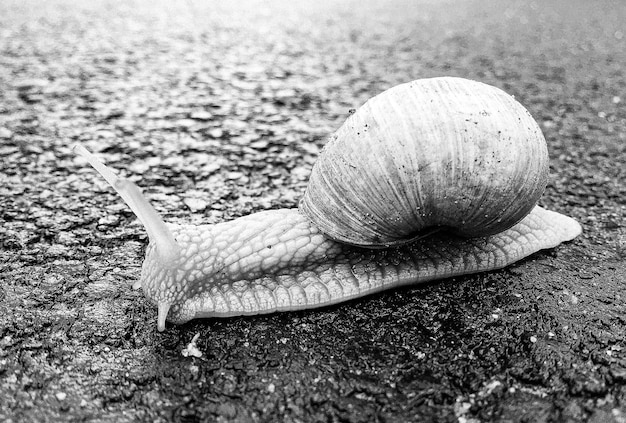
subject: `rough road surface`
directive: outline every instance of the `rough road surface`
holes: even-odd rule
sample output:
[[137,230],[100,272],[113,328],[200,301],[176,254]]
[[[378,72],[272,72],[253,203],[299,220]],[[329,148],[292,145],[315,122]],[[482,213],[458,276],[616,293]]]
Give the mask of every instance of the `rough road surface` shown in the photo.
[[[371,422],[376,421],[501,422],[626,422],[626,368],[626,5],[621,1],[387,1],[225,2],[2,0],[0,12],[0,421],[204,421]],[[156,309],[130,286],[137,278],[147,239],[142,227],[102,179],[69,149],[78,140],[142,187],[158,210],[172,222],[219,222],[256,211],[296,205],[326,135],[338,127],[352,109],[386,88],[413,79],[450,74],[479,80],[511,92],[536,117],[548,140],[552,176],[540,204],[575,217],[585,227],[582,237],[553,250],[537,254],[505,270],[390,292],[326,309],[252,317],[197,321],[156,332]],[[200,358],[182,354],[196,333]]]

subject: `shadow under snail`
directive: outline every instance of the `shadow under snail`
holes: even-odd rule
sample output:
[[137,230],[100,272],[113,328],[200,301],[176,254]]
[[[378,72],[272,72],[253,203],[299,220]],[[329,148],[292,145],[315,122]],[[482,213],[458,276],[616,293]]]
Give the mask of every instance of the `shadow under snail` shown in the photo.
[[195,318],[247,315],[318,307],[338,303],[390,288],[501,268],[542,249],[552,248],[581,234],[581,226],[572,218],[535,206],[546,186],[548,174],[548,155],[545,140],[536,122],[522,105],[500,89],[478,82],[452,77],[416,80],[392,88],[366,101],[330,138],[314,167],[307,188],[298,208],[265,211],[218,224],[201,226],[166,224],[131,181],[119,177],[80,145],[74,147],[116,190],[145,226],[149,240],[140,280],[133,284],[158,306],[158,331],[164,331],[166,320],[181,324]]

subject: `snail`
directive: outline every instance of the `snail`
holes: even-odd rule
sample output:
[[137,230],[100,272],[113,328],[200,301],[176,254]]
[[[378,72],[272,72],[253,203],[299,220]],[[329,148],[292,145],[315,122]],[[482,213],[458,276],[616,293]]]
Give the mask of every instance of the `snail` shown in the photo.
[[120,195],[145,226],[149,239],[140,279],[132,285],[158,305],[158,331],[164,331],[166,322],[183,323],[196,318],[246,315],[312,308],[334,304],[398,286],[502,268],[539,250],[554,247],[581,234],[581,227],[573,218],[536,206],[548,180],[548,156],[546,142],[537,124],[528,111],[511,96],[496,87],[461,78],[443,77],[417,80],[391,88],[367,101],[332,135],[313,168],[309,182],[298,208],[262,211],[227,222],[195,226],[166,224],[133,182],[120,177],[79,144],[73,150],[87,160]]

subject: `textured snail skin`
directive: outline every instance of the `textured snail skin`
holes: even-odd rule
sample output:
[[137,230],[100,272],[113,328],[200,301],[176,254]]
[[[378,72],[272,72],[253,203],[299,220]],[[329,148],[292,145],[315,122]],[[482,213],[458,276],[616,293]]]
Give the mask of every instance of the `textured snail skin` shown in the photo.
[[168,225],[181,249],[178,260],[164,267],[152,243],[148,246],[140,280],[135,287],[141,286],[146,296],[159,305],[159,331],[165,328],[165,318],[174,323],[183,323],[195,318],[247,315],[313,308],[338,303],[390,288],[501,268],[542,249],[551,248],[580,234],[582,228],[576,221],[562,214],[536,207],[522,221],[506,231],[486,237],[465,239],[443,233],[438,233],[405,246],[374,250],[351,246],[334,241],[324,235],[296,209],[283,209],[257,213],[228,222],[212,225],[188,226]]

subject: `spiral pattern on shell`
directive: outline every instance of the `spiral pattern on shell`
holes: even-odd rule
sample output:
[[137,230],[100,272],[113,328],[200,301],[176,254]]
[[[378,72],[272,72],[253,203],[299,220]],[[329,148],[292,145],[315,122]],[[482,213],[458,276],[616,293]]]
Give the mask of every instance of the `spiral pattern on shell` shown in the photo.
[[511,227],[527,215],[536,204],[546,187],[548,171],[548,155],[545,140],[538,125],[527,110],[511,96],[498,88],[474,81],[451,77],[418,80],[394,87],[372,98],[357,110],[332,136],[314,166],[307,189],[298,207],[326,234],[336,240],[358,246],[388,246],[408,242],[433,227],[443,227],[465,237],[483,236],[498,233]]

